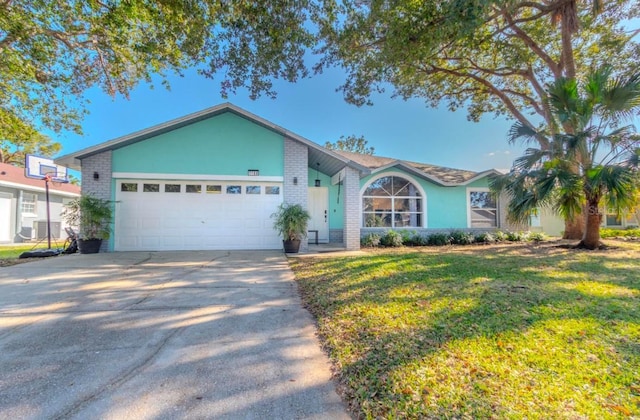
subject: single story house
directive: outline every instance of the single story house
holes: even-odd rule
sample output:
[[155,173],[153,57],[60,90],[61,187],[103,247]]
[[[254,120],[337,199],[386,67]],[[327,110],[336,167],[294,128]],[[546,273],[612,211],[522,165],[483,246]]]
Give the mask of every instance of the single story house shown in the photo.
[[[22,242],[47,238],[47,216],[45,192],[45,181],[26,177],[25,169],[4,163],[0,163],[0,243]],[[80,187],[76,185],[60,183],[50,183],[49,188],[51,227],[51,234],[53,239],[67,239],[63,229],[66,225],[61,217],[64,204],[80,196]]]
[[390,228],[422,231],[508,228],[502,203],[489,193],[488,177],[496,171],[474,172],[388,158],[329,150],[303,137],[234,105],[225,103],[63,156],[55,160],[57,164],[80,170],[82,174],[82,191],[115,202],[113,234],[105,249],[118,251],[139,250],[274,249],[282,249],[281,240],[273,229],[271,215],[282,202],[299,203],[310,211],[309,242],[338,243],[350,250],[360,248],[360,237],[371,231],[382,232]]

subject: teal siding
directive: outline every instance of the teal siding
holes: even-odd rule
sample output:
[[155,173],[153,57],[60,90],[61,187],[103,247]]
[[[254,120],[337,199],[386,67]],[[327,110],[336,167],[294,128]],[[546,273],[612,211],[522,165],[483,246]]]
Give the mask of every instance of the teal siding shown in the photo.
[[284,140],[282,136],[232,113],[227,112],[116,150],[113,153],[113,172],[122,172],[176,174],[205,174],[246,176],[249,169],[259,169],[261,176],[284,176]]
[[[441,229],[446,229],[467,228],[467,187],[488,187],[488,181],[486,178],[476,181],[467,186],[444,187],[422,179],[398,169],[389,169],[389,173],[393,172],[402,174],[406,174],[408,179],[416,180],[426,193],[426,228]],[[370,179],[384,176],[383,172],[361,179],[361,189]]]
[[[329,229],[342,229],[344,225],[344,204],[343,197],[344,191],[341,187],[338,196],[339,185],[331,185],[331,179],[328,175],[318,172],[318,177],[321,181],[321,186],[328,187],[329,193]],[[308,173],[309,188],[315,186],[316,172],[315,168],[309,168]],[[338,197],[340,201],[338,203]]]

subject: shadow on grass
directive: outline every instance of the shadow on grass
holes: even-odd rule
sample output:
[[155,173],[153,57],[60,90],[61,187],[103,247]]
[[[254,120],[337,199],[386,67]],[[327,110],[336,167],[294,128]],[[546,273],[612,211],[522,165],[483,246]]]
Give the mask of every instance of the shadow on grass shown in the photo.
[[[640,277],[640,263],[637,254],[590,253],[529,246],[423,252],[399,251],[377,252],[365,257],[310,261],[294,264],[305,301],[316,317],[332,355],[342,368],[342,379],[348,386],[348,394],[367,416],[511,416],[515,415],[552,416],[616,415],[622,412],[639,413],[638,404],[634,403],[640,359]],[[502,375],[497,371],[504,369],[529,378],[514,379],[511,373]],[[461,375],[454,380],[446,375]]]

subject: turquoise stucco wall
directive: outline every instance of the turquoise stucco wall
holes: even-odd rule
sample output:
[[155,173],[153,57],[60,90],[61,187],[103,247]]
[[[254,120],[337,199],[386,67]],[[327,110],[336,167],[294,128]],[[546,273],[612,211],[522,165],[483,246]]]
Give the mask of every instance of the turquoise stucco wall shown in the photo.
[[[344,225],[343,223],[344,219],[344,203],[343,199],[344,189],[340,187],[340,196],[337,195],[339,189],[337,185],[331,185],[331,179],[328,175],[318,172],[318,177],[321,181],[321,186],[328,187],[329,195],[329,229],[342,229]],[[309,187],[313,187],[315,182],[317,171],[313,168],[309,168],[308,173]],[[338,203],[338,196],[340,200]]]
[[[488,179],[484,178],[476,181],[466,186],[443,187],[409,174],[402,170],[390,169],[387,173],[400,173],[416,181],[422,187],[426,194],[426,212],[427,228],[440,229],[467,228],[467,187],[488,187]],[[344,219],[343,190],[340,191],[340,203],[337,202],[338,196],[338,185],[330,185],[330,177],[320,172],[318,177],[321,181],[321,185],[329,188],[330,229],[342,229]],[[308,170],[309,187],[313,187],[316,176],[316,171],[313,167]],[[381,172],[364,178],[360,182],[361,189],[370,179],[384,176]]]
[[361,180],[361,189],[371,179],[380,177],[387,173],[405,174],[408,179],[414,180],[424,189],[426,196],[426,228],[436,228],[440,229],[457,228],[467,228],[467,194],[466,192],[468,187],[488,187],[488,182],[487,178],[480,179],[466,186],[444,187],[422,179],[398,169],[392,168],[390,170],[370,176],[366,177]]
[[282,136],[232,113],[227,112],[116,150],[113,153],[112,167],[114,172],[141,172],[171,174],[247,175],[247,169],[260,169],[260,176],[284,176],[284,140]]

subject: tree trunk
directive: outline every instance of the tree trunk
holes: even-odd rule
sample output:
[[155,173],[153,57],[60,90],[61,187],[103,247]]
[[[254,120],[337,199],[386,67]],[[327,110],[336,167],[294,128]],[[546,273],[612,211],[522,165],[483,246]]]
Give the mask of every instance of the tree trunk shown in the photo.
[[585,222],[584,217],[582,213],[575,215],[573,219],[565,219],[565,228],[563,236],[563,239],[582,240],[584,236],[585,226]]
[[585,235],[579,245],[581,247],[588,249],[598,249],[600,245],[600,225],[602,220],[602,216],[598,208],[599,200],[595,201],[589,200],[589,210],[587,213],[587,219]]

